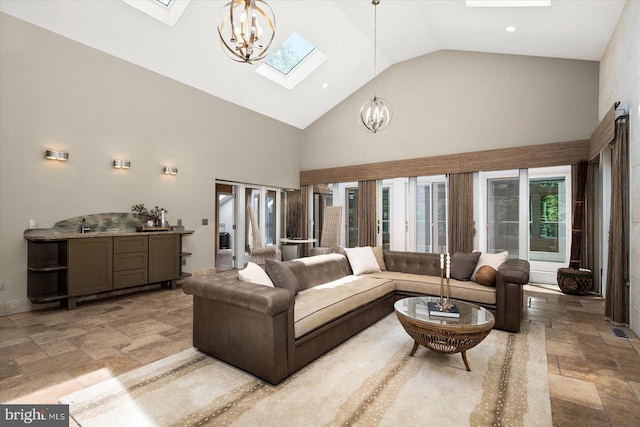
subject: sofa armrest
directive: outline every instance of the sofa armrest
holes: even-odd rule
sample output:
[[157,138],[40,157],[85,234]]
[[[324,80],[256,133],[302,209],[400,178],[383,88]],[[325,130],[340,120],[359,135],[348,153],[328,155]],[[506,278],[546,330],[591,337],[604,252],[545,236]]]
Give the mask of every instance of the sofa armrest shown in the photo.
[[529,281],[530,265],[528,261],[517,259],[509,259],[499,267],[498,272],[502,275],[505,282],[521,285],[526,285]]
[[183,291],[188,294],[230,305],[248,309],[271,316],[287,311],[294,304],[294,299],[287,289],[272,287],[226,278],[216,278],[214,276],[189,277],[183,284]]
[[496,328],[503,329],[514,332],[519,332],[522,319],[523,303],[523,285],[526,285],[529,281],[530,266],[528,261],[516,259],[509,259],[498,268],[496,280]]
[[292,372],[294,337],[293,314],[294,298],[287,289],[270,287],[214,275],[188,278],[183,285],[183,292],[193,295],[193,344],[198,349],[274,384],[280,382]]

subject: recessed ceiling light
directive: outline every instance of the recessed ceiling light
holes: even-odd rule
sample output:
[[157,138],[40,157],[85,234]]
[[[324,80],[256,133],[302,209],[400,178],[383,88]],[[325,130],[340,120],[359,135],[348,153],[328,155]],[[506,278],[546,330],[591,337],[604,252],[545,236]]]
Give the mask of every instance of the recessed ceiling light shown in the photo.
[[327,83],[323,83],[321,87],[324,89],[325,89],[330,85]]
[[506,29],[506,31],[512,33],[516,31],[516,28],[513,26],[507,26]]

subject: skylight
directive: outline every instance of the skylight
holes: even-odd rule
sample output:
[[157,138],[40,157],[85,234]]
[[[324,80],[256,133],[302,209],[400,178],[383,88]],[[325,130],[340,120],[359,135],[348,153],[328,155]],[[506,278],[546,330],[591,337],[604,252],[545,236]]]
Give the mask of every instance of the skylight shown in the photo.
[[150,16],[172,27],[173,27],[178,20],[189,5],[192,0],[121,0],[124,2]]
[[297,33],[294,32],[269,56],[265,62],[270,66],[281,73],[287,75],[311,53],[316,47]]
[[320,51],[311,43],[305,39],[298,33],[294,32],[256,69],[257,73],[289,89],[292,89],[305,79],[319,67],[327,58],[324,54]]
[[552,0],[466,0],[466,6],[469,7],[549,7]]

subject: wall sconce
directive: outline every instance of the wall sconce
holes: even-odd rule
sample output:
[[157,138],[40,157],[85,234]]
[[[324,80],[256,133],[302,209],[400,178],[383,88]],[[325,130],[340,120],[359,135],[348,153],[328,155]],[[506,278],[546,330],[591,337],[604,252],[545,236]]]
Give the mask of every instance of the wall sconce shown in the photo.
[[113,160],[113,168],[120,169],[129,169],[131,165],[131,162],[126,160],[121,160],[115,159],[117,160]]
[[45,158],[47,159],[54,160],[58,160],[65,161],[69,159],[69,153],[61,151],[53,150],[46,150],[45,154]]
[[178,171],[178,169],[173,167],[169,167],[165,166],[164,168],[163,166],[163,172],[164,174],[173,175],[177,175]]

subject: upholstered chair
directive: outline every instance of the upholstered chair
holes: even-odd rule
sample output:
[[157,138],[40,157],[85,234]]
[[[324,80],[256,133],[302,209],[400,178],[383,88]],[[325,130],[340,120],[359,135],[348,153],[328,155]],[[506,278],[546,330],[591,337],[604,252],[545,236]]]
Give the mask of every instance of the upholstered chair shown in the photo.
[[258,225],[256,214],[251,204],[247,204],[247,211],[250,218],[251,230],[253,239],[253,243],[251,249],[251,261],[263,267],[264,267],[266,259],[272,259],[281,260],[281,251],[274,245],[263,246],[261,234]]
[[316,255],[333,253],[338,251],[340,242],[342,219],[342,206],[331,206],[326,208],[321,237],[320,242],[320,246],[311,249],[310,254],[312,256]]

